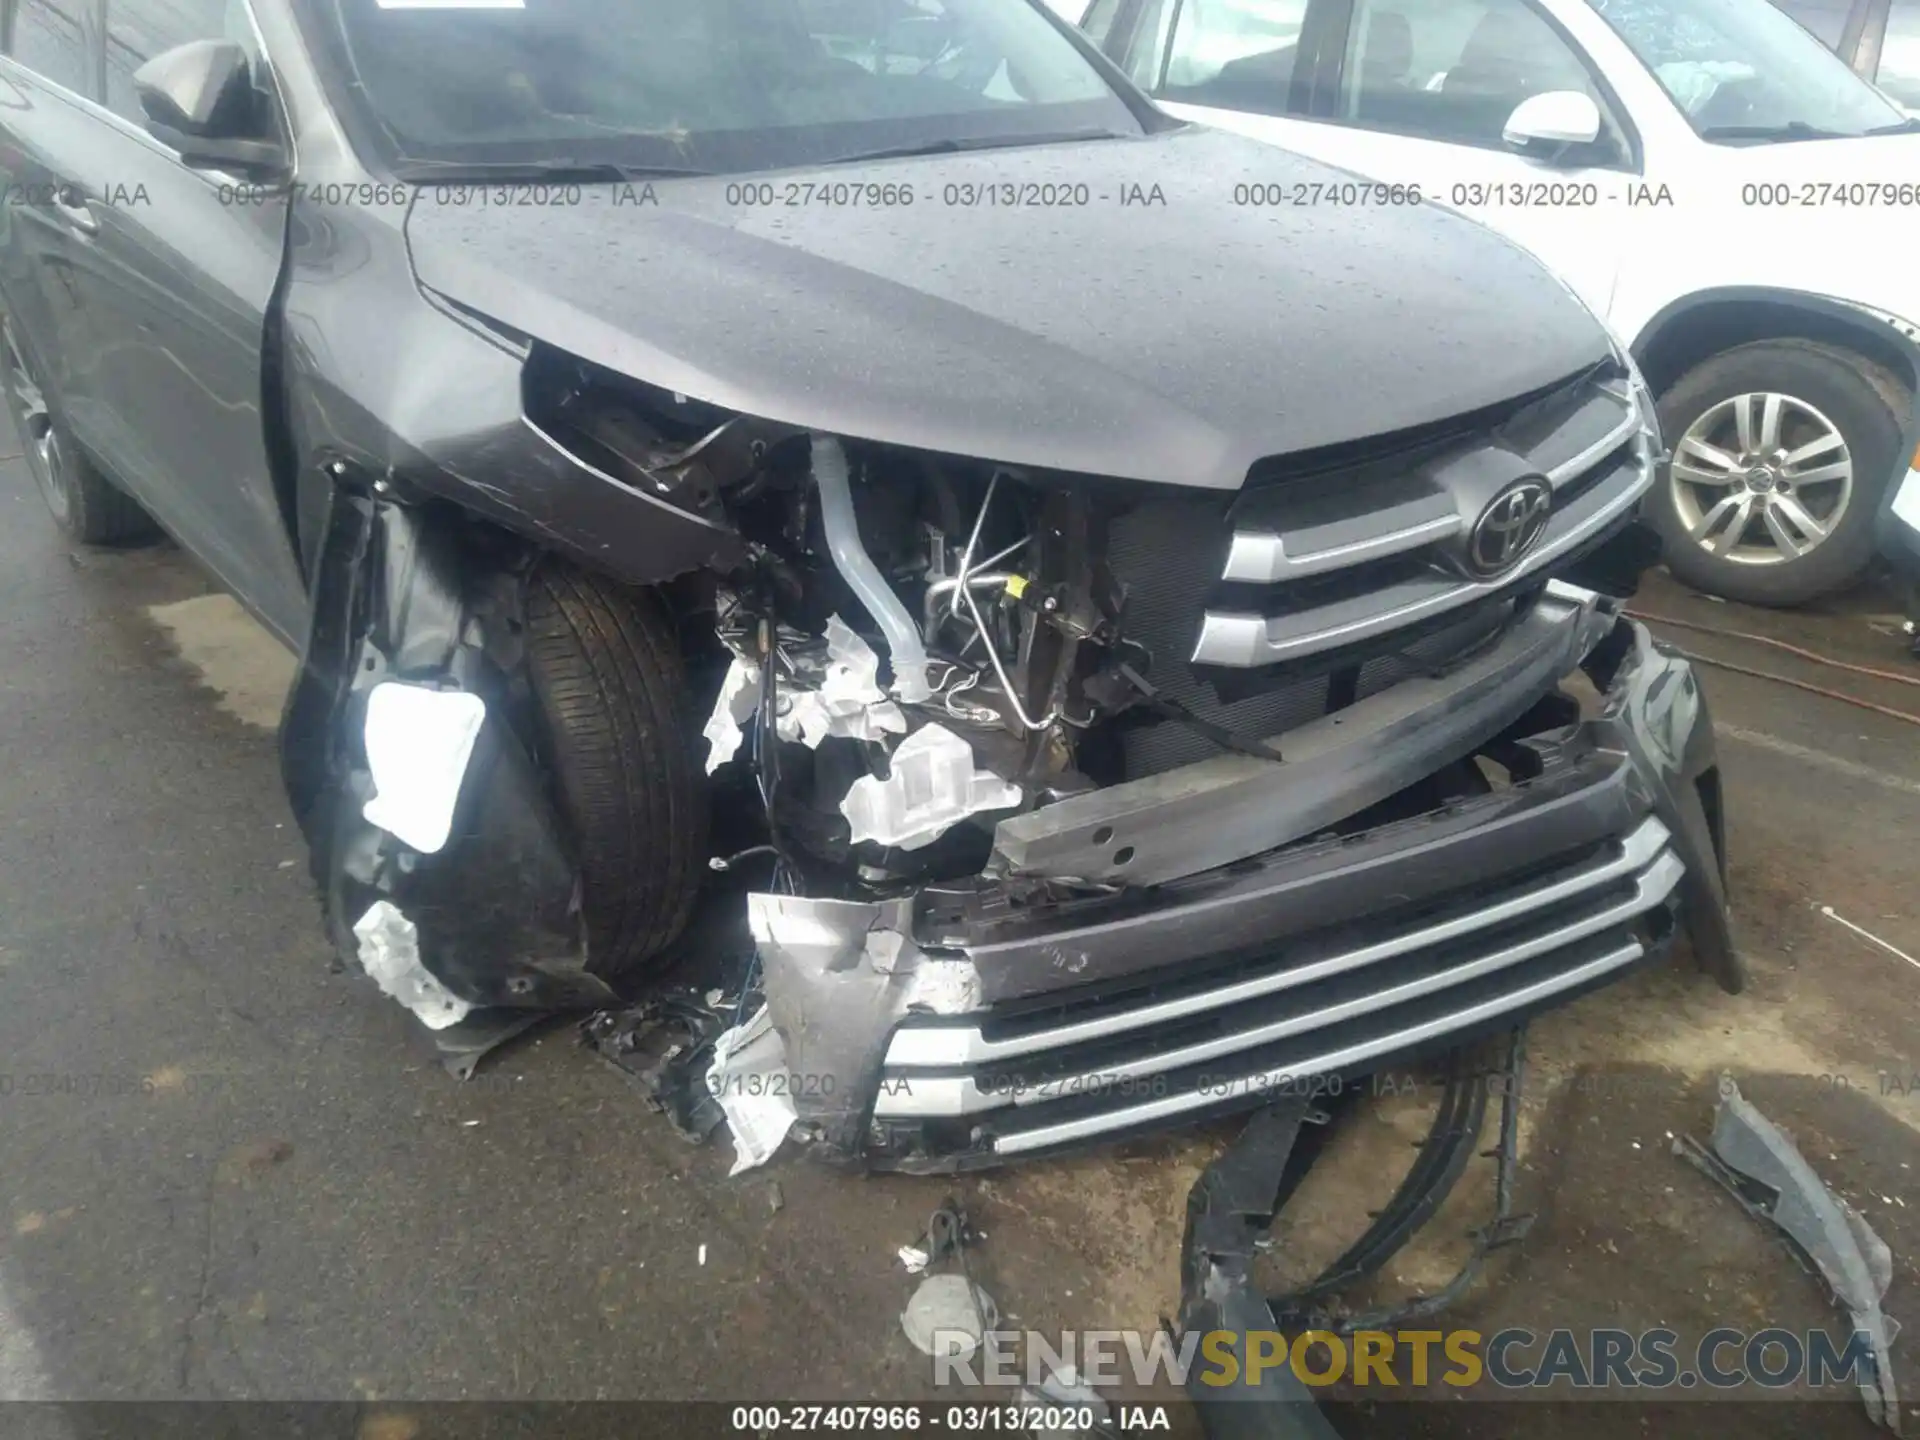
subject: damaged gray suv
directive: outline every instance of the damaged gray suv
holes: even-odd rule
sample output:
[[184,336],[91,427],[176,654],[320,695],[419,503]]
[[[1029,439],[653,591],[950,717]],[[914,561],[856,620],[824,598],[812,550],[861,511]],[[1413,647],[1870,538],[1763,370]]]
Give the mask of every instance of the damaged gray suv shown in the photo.
[[548,0],[463,6],[372,0],[6,0],[3,243],[6,393],[34,474],[61,524],[87,542],[169,530],[303,658],[281,729],[285,776],[338,948],[439,1033],[554,1009],[600,1007],[710,961],[779,1034],[799,1126],[823,1152],[867,1165],[926,1170],[987,1163],[1323,1089],[1502,1027],[1661,955],[1680,929],[1721,984],[1742,983],[1726,924],[1719,790],[1708,714],[1692,671],[1619,611],[1652,554],[1634,513],[1664,460],[1651,401],[1630,360],[1565,288],[1507,241],[1416,196],[1166,117],[1037,0]]

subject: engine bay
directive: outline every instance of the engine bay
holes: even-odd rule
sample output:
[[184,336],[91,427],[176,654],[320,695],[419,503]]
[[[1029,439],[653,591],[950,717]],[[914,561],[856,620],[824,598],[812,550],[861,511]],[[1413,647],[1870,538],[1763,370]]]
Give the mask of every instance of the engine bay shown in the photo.
[[[630,387],[576,375],[539,421],[584,458],[629,483],[733,528],[748,558],[734,573],[683,578],[684,613],[711,628],[708,640],[690,637],[695,694],[715,697],[702,725],[716,809],[722,833],[752,834],[748,813],[756,811],[761,835],[716,867],[762,855],[776,868],[776,890],[867,899],[983,871],[997,820],[1128,778],[1119,732],[1129,715],[1180,718],[1150,681],[1156,656],[1127,633],[1127,593],[1106,562],[1108,526],[1128,497],[1102,482],[845,440],[655,394],[636,407]],[[1223,731],[1212,737],[1226,749],[1258,748]]]

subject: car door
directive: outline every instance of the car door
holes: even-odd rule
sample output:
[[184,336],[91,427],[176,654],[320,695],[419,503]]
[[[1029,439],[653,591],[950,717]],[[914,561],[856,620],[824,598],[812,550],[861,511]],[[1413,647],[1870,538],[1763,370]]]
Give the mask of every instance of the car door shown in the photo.
[[132,76],[149,59],[188,41],[231,39],[250,51],[256,78],[268,76],[244,0],[105,0],[105,116],[97,145],[79,165],[92,219],[81,285],[96,336],[98,384],[106,414],[103,458],[153,513],[271,628],[287,639],[302,633],[305,599],[286,512],[271,477],[262,414],[265,320],[282,269],[288,209],[287,187],[255,183],[242,174],[193,169],[147,128]]
[[[1165,0],[1172,12],[1157,41],[1143,25],[1129,37],[1128,69],[1174,113],[1284,146],[1391,184],[1418,188],[1427,200],[1459,209],[1518,241],[1555,268],[1596,311],[1606,314],[1619,264],[1620,233],[1638,171],[1633,134],[1591,67],[1558,28],[1529,0]],[[1591,145],[1567,148],[1550,162],[1517,154],[1502,140],[1507,119],[1529,97],[1565,89],[1589,95],[1603,115],[1601,137]],[[1159,47],[1160,66],[1142,63],[1142,45]]]
[[86,102],[97,94],[100,0],[8,0],[0,9],[0,38],[6,59],[0,66],[0,294],[11,335],[31,375],[65,417],[75,436],[91,449],[98,438],[91,407],[93,351],[76,268],[87,211],[79,204],[79,182],[98,143],[98,109]]

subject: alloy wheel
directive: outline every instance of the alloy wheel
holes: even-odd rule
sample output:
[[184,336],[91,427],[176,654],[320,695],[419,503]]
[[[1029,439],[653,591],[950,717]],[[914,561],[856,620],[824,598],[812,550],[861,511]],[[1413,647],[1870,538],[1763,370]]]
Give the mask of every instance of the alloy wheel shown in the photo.
[[1699,415],[1674,447],[1670,482],[1677,516],[1692,540],[1710,554],[1734,563],[1769,566],[1797,560],[1826,542],[1844,516],[1853,494],[1852,452],[1838,427],[1816,407],[1793,396],[1772,392],[1752,392],[1725,399]]

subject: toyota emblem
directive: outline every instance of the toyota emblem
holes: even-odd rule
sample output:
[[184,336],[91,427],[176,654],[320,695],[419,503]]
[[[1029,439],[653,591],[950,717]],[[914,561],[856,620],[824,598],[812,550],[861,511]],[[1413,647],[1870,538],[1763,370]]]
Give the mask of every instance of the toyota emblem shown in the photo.
[[1528,478],[1517,482],[1498,494],[1480,515],[1470,535],[1465,556],[1468,568],[1477,578],[1492,579],[1511,571],[1536,545],[1547,527],[1553,503],[1553,490],[1543,478]]

